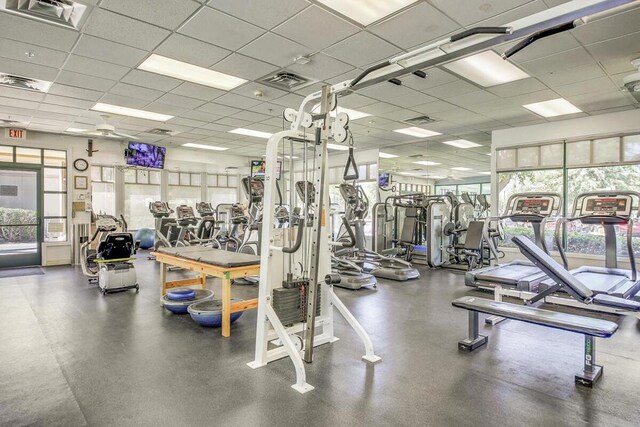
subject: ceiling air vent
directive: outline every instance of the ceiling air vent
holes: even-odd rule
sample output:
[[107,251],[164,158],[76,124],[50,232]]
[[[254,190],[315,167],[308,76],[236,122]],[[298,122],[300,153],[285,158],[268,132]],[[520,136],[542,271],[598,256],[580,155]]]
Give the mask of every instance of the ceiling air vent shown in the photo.
[[168,129],[156,128],[148,130],[148,131],[144,132],[146,133],[163,136],[175,136],[178,132]]
[[408,124],[415,125],[415,126],[427,124],[435,122],[437,120],[425,115],[424,115],[422,116],[421,116],[405,120],[403,122]]
[[88,15],[88,6],[75,1],[69,0],[0,0],[0,10],[30,18],[70,28],[77,29],[81,26]]
[[260,82],[265,84],[282,90],[291,91],[299,89],[315,82],[313,79],[301,76],[288,71],[281,71],[275,74],[260,79]]
[[10,87],[11,88],[28,90],[45,93],[48,91],[51,85],[51,82],[13,75],[8,74],[4,73],[0,73],[0,86]]

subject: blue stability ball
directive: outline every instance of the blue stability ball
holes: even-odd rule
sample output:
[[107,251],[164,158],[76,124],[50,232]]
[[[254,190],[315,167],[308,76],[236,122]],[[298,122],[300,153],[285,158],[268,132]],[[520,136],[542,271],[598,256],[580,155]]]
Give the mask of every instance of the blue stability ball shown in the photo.
[[[222,323],[222,300],[206,300],[208,301],[203,301],[192,304],[188,307],[188,311],[193,320],[202,326],[209,327],[221,327]],[[239,311],[231,314],[230,318],[230,322],[233,323],[243,314],[243,311]],[[240,299],[231,298],[232,303],[243,301]]]
[[154,247],[155,231],[148,228],[141,228],[135,233],[134,240],[136,241],[140,241],[140,249],[149,249]]

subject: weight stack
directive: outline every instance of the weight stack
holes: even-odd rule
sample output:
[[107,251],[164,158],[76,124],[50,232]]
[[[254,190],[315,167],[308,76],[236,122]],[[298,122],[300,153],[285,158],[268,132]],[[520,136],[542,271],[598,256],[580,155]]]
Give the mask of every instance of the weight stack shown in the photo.
[[[304,321],[306,317],[308,290],[306,287],[304,293],[299,286],[298,288],[282,288],[274,289],[272,293],[272,306],[283,325],[287,326]],[[320,283],[317,287],[318,292],[316,316],[319,316],[321,312],[321,302]]]

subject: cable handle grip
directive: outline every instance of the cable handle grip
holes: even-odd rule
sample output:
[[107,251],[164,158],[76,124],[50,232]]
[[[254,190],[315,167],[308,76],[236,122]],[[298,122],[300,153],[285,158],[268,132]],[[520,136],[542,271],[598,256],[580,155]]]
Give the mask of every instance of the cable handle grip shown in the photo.
[[296,239],[293,246],[289,247],[285,247],[281,248],[282,252],[285,253],[289,254],[297,252],[300,248],[303,240],[303,237],[305,225],[305,220],[300,218],[300,222],[298,226],[298,230],[297,234]]

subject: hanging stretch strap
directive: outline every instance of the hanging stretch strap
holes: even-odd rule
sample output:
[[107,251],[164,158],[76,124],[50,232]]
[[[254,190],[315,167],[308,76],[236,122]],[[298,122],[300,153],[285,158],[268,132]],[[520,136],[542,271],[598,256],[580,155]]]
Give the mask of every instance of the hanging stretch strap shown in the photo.
[[348,158],[343,174],[343,179],[346,181],[355,180],[359,180],[359,174],[358,167],[355,160],[353,153],[353,145],[350,145],[348,154]]

